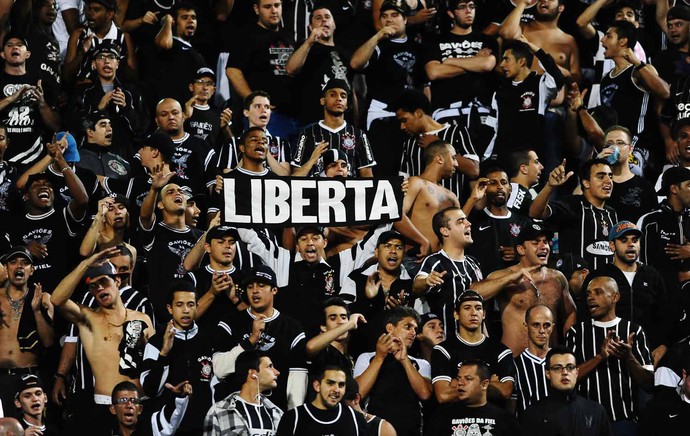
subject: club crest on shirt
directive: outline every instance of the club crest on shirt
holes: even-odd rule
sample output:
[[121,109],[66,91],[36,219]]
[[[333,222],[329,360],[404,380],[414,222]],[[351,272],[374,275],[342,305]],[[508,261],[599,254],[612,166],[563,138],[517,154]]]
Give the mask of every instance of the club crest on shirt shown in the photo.
[[509,230],[510,232],[513,237],[517,237],[520,234],[521,230],[521,226],[515,223],[510,223],[509,226]]
[[530,92],[525,92],[521,95],[522,103],[522,110],[528,110],[533,109],[533,106],[535,94],[534,92],[528,91]]
[[348,132],[346,132],[342,134],[341,138],[341,142],[342,148],[346,149],[347,150],[353,150],[355,146],[355,138],[353,134]]
[[211,357],[207,356],[203,356],[197,359],[201,367],[200,372],[200,381],[209,381],[213,375],[212,366],[212,361]]

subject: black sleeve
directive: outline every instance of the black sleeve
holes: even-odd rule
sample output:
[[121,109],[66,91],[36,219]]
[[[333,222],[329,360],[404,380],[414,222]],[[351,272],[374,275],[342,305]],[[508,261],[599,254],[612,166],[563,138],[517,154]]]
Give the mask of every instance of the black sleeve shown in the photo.
[[565,78],[559,68],[556,64],[552,56],[547,53],[542,49],[541,49],[535,53],[536,56],[541,63],[547,73],[553,77],[557,87],[559,90],[565,83]]
[[296,409],[290,409],[281,417],[279,425],[275,436],[293,436],[293,430],[295,423],[296,413]]

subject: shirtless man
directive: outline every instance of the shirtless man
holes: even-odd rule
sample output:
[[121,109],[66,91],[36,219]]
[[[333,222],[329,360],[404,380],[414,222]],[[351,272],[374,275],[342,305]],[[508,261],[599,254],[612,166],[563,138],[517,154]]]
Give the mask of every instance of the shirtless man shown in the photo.
[[[7,279],[7,286],[0,289],[0,399],[5,406],[13,404],[16,383],[23,374],[37,374],[38,370],[39,357],[43,348],[49,347],[53,344],[54,334],[51,324],[53,309],[48,294],[43,294],[41,284],[35,284],[33,292],[30,291],[29,280],[34,271],[32,256],[25,247],[17,246],[1,259],[6,269]],[[17,337],[20,333],[24,338],[31,332],[31,337],[21,340]],[[40,345],[35,342],[37,332]]]
[[[521,26],[521,17],[530,0],[513,0],[516,5],[512,12],[508,15],[500,27],[499,34],[504,40],[516,40],[522,33],[531,42],[540,47],[554,58],[557,65],[561,67],[564,75],[571,77],[574,82],[580,83],[582,79],[582,73],[580,68],[579,53],[578,47],[574,38],[561,30],[558,26],[558,20],[565,7],[564,0],[538,0],[534,10],[535,20]],[[536,59],[532,69],[541,72]]]
[[440,250],[440,243],[432,228],[432,218],[435,213],[452,206],[459,207],[458,197],[451,191],[441,185],[441,180],[449,178],[455,174],[458,164],[455,158],[456,151],[450,144],[441,140],[436,140],[427,146],[424,153],[426,167],[420,175],[409,178],[409,188],[403,202],[403,213],[409,216],[411,221],[417,228],[430,242],[433,252]]
[[[105,427],[101,424],[110,420],[110,413],[107,406],[111,404],[111,394],[114,386],[123,381],[131,381],[139,386],[139,364],[145,344],[154,333],[154,326],[148,315],[125,308],[119,294],[120,279],[115,268],[107,259],[119,253],[119,248],[113,247],[95,254],[79,263],[77,267],[61,281],[51,296],[51,302],[62,311],[65,317],[76,325],[95,379],[94,398],[94,408],[89,416],[95,424],[87,428],[98,429]],[[95,310],[79,304],[69,299],[82,279],[96,300],[98,306]]]
[[[483,293],[484,298],[495,297],[500,308],[503,334],[501,342],[510,348],[514,356],[519,356],[528,346],[528,335],[523,326],[527,309],[536,304],[542,304],[548,307],[554,315],[556,325],[562,325],[563,336],[576,321],[575,305],[569,292],[567,280],[560,271],[546,267],[550,251],[549,242],[552,235],[540,225],[535,223],[523,228],[517,237],[515,242],[519,263],[514,266],[494,272],[487,277],[489,281],[513,274],[519,270],[531,269],[529,274],[521,280],[509,283],[501,289],[496,289],[495,293]],[[558,344],[558,331],[554,328],[550,340],[550,344]]]

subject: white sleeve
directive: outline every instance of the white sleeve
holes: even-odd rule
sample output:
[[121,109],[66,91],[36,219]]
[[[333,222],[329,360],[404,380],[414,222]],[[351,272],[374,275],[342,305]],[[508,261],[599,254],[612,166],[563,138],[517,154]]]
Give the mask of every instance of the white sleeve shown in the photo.
[[165,416],[165,409],[170,406],[169,404],[165,406],[159,411],[155,412],[151,417],[152,432],[154,436],[171,436],[175,434],[185,414],[189,401],[189,397],[182,398],[175,398],[174,403],[175,408],[169,419]]
[[265,264],[272,268],[276,274],[278,287],[284,287],[288,285],[289,279],[290,269],[292,258],[290,251],[278,246],[271,240],[267,238],[263,241],[253,229],[237,228],[238,232],[242,241],[246,243],[248,250],[259,256]]
[[287,392],[287,409],[292,409],[304,404],[307,393],[308,383],[308,372],[304,371],[298,371],[290,370],[288,377],[286,390]]
[[369,352],[367,353],[363,353],[357,358],[354,369],[353,373],[353,377],[357,377],[363,373],[367,369],[370,364],[371,359],[374,353]]
[[218,378],[221,379],[230,374],[234,373],[235,369],[234,365],[238,356],[245,350],[238,344],[229,351],[215,353],[212,358],[212,363],[214,375]]
[[418,371],[422,377],[427,378],[425,379],[431,380],[431,368],[429,362],[423,359],[415,359],[419,366],[419,370]]

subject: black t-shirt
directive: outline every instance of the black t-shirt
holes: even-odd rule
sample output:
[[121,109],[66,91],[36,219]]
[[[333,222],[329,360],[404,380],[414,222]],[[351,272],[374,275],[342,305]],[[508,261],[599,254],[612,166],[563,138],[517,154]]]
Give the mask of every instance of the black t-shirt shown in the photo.
[[658,206],[657,196],[652,184],[638,175],[634,175],[632,178],[624,182],[618,182],[614,183],[612,192],[607,204],[616,210],[619,220],[627,220],[636,223],[641,216],[657,208]]
[[196,137],[186,133],[182,139],[177,140],[173,140],[175,147],[172,160],[176,167],[176,176],[186,181],[186,185],[192,188],[193,193],[206,193],[206,187],[215,182],[215,170],[210,163],[212,162],[215,152],[206,142]]
[[294,79],[294,93],[293,100],[296,104],[299,112],[297,114],[303,125],[316,122],[323,118],[324,111],[320,101],[325,84],[332,79],[341,79],[350,82],[352,75],[349,69],[349,64],[351,55],[339,46],[329,46],[317,43],[312,46],[300,72]]
[[388,104],[393,103],[403,89],[420,89],[425,78],[424,67],[422,57],[422,48],[420,44],[407,38],[391,40],[382,40],[375,49],[365,69],[368,91],[368,97]]
[[[468,102],[476,98],[486,106],[490,105],[492,92],[496,88],[496,83],[491,72],[487,73],[466,72],[455,77],[431,81],[432,108],[436,109],[441,108],[449,108],[451,104],[459,101]],[[436,61],[442,62],[450,58],[460,58],[475,57],[480,50],[490,49],[492,54],[496,58],[498,64],[500,55],[496,39],[490,35],[485,35],[478,31],[474,31],[468,35],[458,35],[450,33],[440,36],[438,40],[427,47],[425,62]]]
[[32,29],[27,37],[28,46],[31,47],[31,56],[27,59],[26,64],[27,71],[33,71],[37,72],[42,80],[42,85],[47,82],[51,82],[50,86],[58,91],[60,87],[60,77],[62,60],[60,56],[60,47],[56,39],[47,36],[35,28]]
[[460,434],[471,435],[483,435],[490,434],[494,436],[518,435],[518,426],[515,417],[500,407],[488,403],[479,407],[468,407],[462,404],[450,404],[442,406],[435,414],[428,429],[425,434],[429,436],[452,435]]
[[220,113],[215,109],[209,106],[203,107],[194,105],[192,116],[185,120],[185,131],[190,133],[193,136],[205,142],[211,148],[215,150],[219,140],[220,131]]
[[322,410],[308,403],[286,412],[281,419],[276,436],[286,436],[290,435],[299,436],[362,436],[367,435],[367,427],[363,415],[341,402],[334,409]]
[[[0,112],[0,119],[6,128],[11,144],[7,149],[4,156],[5,160],[21,165],[27,165],[35,162],[42,156],[44,147],[41,136],[45,128],[36,102],[31,102],[26,94]],[[36,86],[42,76],[36,72],[28,72],[23,75],[9,75],[3,69],[0,73],[0,86],[2,90],[1,98],[5,98],[13,94],[22,86]],[[50,81],[42,82],[45,102],[52,107],[57,98],[57,91],[53,86]]]
[[295,44],[291,35],[283,29],[276,32],[265,29],[254,22],[238,34],[234,40],[235,44],[230,53],[226,68],[235,68],[241,70],[251,90],[264,90],[271,96],[271,102],[279,112],[291,114],[294,109],[290,107],[292,90],[291,85],[292,80],[287,74],[286,66],[289,58],[295,50]]

